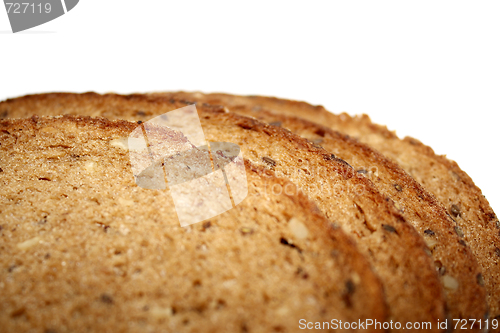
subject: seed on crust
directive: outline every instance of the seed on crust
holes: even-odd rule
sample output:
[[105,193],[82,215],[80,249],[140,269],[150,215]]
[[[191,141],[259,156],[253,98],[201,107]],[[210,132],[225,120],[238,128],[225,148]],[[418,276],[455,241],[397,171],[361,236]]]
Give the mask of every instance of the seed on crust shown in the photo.
[[449,275],[444,275],[443,278],[443,284],[446,289],[450,290],[454,290],[458,289],[459,285],[458,281],[453,277]]
[[477,283],[482,286],[484,286],[484,281],[481,273],[478,273],[477,276]]
[[456,226],[455,229],[455,231],[459,237],[463,238],[464,236],[464,234],[462,230],[459,226]]
[[395,233],[396,231],[396,230],[393,226],[385,224],[382,224],[382,227],[386,230],[390,232]]
[[461,213],[460,207],[458,205],[454,204],[452,204],[450,210],[451,214],[455,217],[459,216]]
[[430,230],[432,229],[427,229],[423,232],[427,235],[433,236],[435,235],[434,231]]
[[262,160],[271,167],[275,167],[277,163],[276,161],[269,157],[262,157]]

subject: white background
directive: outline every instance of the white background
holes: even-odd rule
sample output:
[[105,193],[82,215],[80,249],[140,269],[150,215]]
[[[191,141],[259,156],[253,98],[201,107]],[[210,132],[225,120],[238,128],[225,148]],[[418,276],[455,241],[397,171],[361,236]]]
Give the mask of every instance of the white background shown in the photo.
[[401,136],[412,135],[455,161],[474,179],[496,211],[500,213],[498,138],[498,115],[500,111],[500,1],[317,1],[303,2],[254,1],[246,3],[235,1],[116,1],[82,0],[73,10],[58,19],[22,33],[11,34],[6,12],[0,8],[0,99],[32,93],[59,91],[83,92],[88,91],[125,93],[158,90],[193,90],[270,95],[321,104],[334,113],[345,111],[351,114],[368,113],[376,123],[385,124]]

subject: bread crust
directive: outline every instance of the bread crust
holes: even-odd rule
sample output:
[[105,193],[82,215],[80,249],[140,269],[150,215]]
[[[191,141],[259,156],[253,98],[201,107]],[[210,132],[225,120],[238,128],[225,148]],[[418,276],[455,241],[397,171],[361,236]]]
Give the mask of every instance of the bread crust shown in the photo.
[[[245,156],[254,163],[274,170],[278,176],[285,176],[301,187],[318,205],[329,218],[356,236],[358,245],[371,262],[382,279],[393,319],[403,321],[436,320],[444,318],[443,292],[431,258],[426,252],[427,248],[420,236],[404,219],[393,205],[382,196],[371,182],[366,177],[359,177],[345,161],[332,157],[330,153],[283,129],[264,124],[256,120],[233,114],[227,114],[224,108],[205,105],[197,105],[207,139],[234,142],[241,146]],[[39,96],[31,100],[32,105],[24,104],[26,112],[37,110],[40,114],[69,113],[84,114],[89,111],[111,118],[137,119],[159,114],[185,105],[187,101],[178,101],[163,97],[133,95],[129,96],[85,94],[86,95],[61,95]],[[352,190],[339,196],[321,193],[315,185],[321,184],[318,179],[324,184],[338,184],[341,191]],[[308,168],[316,167],[326,170],[326,175],[312,175]],[[356,195],[353,190],[359,185],[363,194]],[[309,161],[307,167],[302,163]]]
[[411,137],[400,138],[384,126],[373,123],[367,115],[351,116],[345,113],[337,115],[331,113],[321,106],[316,106],[303,102],[286,100],[273,97],[251,96],[237,96],[225,94],[210,94],[178,92],[174,93],[156,93],[165,97],[174,96],[183,99],[195,98],[202,99],[208,103],[226,105],[231,108],[252,104],[257,112],[262,109],[275,113],[299,117],[325,126],[336,131],[346,134],[373,148],[392,160],[417,181],[440,202],[450,216],[458,225],[460,229],[459,233],[471,249],[482,271],[482,278],[486,289],[490,317],[500,319],[500,222],[487,200],[471,178],[460,168],[456,162],[434,152],[432,148]]
[[[168,93],[169,98],[180,99],[198,103],[211,103],[222,104],[232,112],[256,118],[268,123],[283,127],[321,146],[347,162],[369,179],[373,181],[382,194],[393,199],[405,218],[414,226],[430,247],[439,273],[445,287],[449,317],[457,319],[473,319],[480,320],[487,316],[488,308],[486,301],[486,292],[482,279],[481,270],[473,253],[456,231],[460,230],[458,225],[449,215],[441,204],[417,182],[395,163],[368,146],[346,135],[304,119],[279,113],[269,111],[264,107],[254,103],[254,98],[240,99],[225,105],[223,99],[215,99],[211,94],[187,93]],[[284,101],[283,109],[290,102]],[[474,330],[480,332],[479,324]],[[459,283],[451,285],[455,280]]]
[[[0,324],[8,331],[26,331],[30,329],[66,331],[137,331],[180,330],[188,332],[281,331],[295,331],[302,315],[312,321],[372,319],[387,320],[387,309],[380,281],[354,243],[342,230],[333,228],[310,200],[298,190],[280,194],[266,190],[271,187],[295,188],[290,182],[276,177],[273,172],[246,161],[249,195],[238,207],[207,221],[185,228],[179,227],[168,191],[155,191],[138,188],[130,171],[127,151],[110,143],[127,136],[138,123],[77,116],[45,117],[34,116],[28,119],[0,121],[1,200],[0,269]],[[297,219],[307,227],[309,237],[298,239],[289,225],[291,218]],[[279,239],[287,239],[289,247]]]

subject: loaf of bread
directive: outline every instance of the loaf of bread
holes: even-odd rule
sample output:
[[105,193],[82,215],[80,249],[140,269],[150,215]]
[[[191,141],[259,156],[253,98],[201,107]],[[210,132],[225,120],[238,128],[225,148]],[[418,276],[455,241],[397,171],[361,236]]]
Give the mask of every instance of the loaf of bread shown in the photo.
[[[75,307],[76,298],[83,310],[79,312],[80,324],[92,330],[109,326],[124,330],[241,331],[298,331],[300,317],[310,321],[325,322],[335,318],[352,321],[370,318],[398,322],[433,322],[432,331],[440,331],[437,322],[447,319],[486,319],[498,303],[498,276],[486,269],[484,262],[499,263],[486,249],[497,248],[496,235],[487,235],[494,242],[480,245],[478,226],[465,227],[457,217],[455,206],[449,214],[444,201],[402,162],[383,149],[382,141],[388,141],[393,150],[402,142],[391,133],[363,118],[362,126],[346,115],[334,116],[320,107],[272,98],[178,92],[142,95],[54,94],[32,95],[0,103],[0,118],[23,118],[18,120],[3,120],[0,124],[0,180],[9,185],[0,191],[0,199],[4,200],[0,215],[7,223],[0,234],[11,228],[28,228],[34,237],[25,237],[13,251],[11,241],[5,243],[10,252],[4,257],[5,281],[15,281],[11,274],[28,259],[31,267],[22,278],[43,291],[30,298],[6,292],[2,319],[14,329],[44,328],[65,331],[76,330],[55,312],[60,307]],[[143,121],[190,104],[196,104],[207,141],[232,142],[241,146],[245,161],[250,194],[239,206],[209,221],[209,225],[229,223],[224,218],[245,222],[244,230],[226,224],[225,231],[234,230],[229,237],[255,235],[256,224],[261,227],[260,216],[266,221],[266,237],[280,234],[278,245],[253,244],[252,256],[239,263],[227,262],[220,247],[215,257],[199,256],[188,247],[187,261],[231,270],[238,297],[231,294],[233,305],[250,300],[243,311],[226,305],[222,311],[204,303],[200,312],[189,292],[213,301],[219,295],[199,286],[215,286],[226,281],[211,270],[190,286],[177,281],[193,279],[193,264],[165,260],[164,268],[180,274],[157,277],[174,295],[143,295],[146,311],[138,315],[136,309],[120,301],[137,302],[140,296],[122,290],[123,275],[109,273],[103,285],[113,290],[119,302],[106,291],[101,292],[112,299],[105,320],[85,289],[88,275],[96,274],[99,260],[85,257],[94,248],[114,248],[113,240],[105,239],[99,247],[93,240],[94,229],[71,231],[82,223],[76,216],[87,217],[107,231],[116,229],[118,234],[132,230],[122,216],[136,211],[133,207],[146,208],[135,218],[160,229],[168,224],[167,232],[154,232],[153,242],[162,235],[175,245],[185,248],[187,240],[200,239],[179,227],[170,235],[174,219],[171,200],[158,211],[158,202],[168,197],[168,191],[143,190],[134,185],[126,150],[109,144],[119,137],[125,137]],[[319,287],[316,294],[308,294],[308,286],[294,284],[288,277],[278,277],[284,289],[298,290],[296,301],[332,294],[322,305],[310,305],[319,313],[309,312],[307,304],[285,309],[271,306],[268,298],[252,298],[257,291],[244,295],[241,290],[252,290],[247,280],[235,278],[236,271],[249,272],[251,282],[258,267],[269,265],[283,273],[285,263],[259,263],[258,247],[265,258],[282,247],[294,249],[301,259],[308,245],[316,257],[320,248],[334,258],[330,265],[347,265],[342,269],[323,271],[331,281],[311,279],[310,273],[304,273],[309,284]],[[57,270],[50,281],[41,273],[46,262],[27,257],[32,247],[49,244],[30,223],[43,204],[49,205],[60,232],[69,232],[69,239],[55,242],[68,261],[79,262],[79,274],[71,275],[70,282]],[[69,284],[65,290],[67,303],[51,300],[55,307],[41,306],[58,282]],[[142,234],[126,241],[134,254],[136,243],[148,238],[142,229],[123,234]],[[130,279],[130,257],[125,262],[111,267],[114,272],[121,270]],[[124,207],[120,192],[141,193]],[[267,197],[269,186],[281,186],[290,190]],[[154,255],[148,256],[142,251],[146,265],[156,266]],[[320,256],[319,262],[310,263],[318,273],[326,257]],[[187,228],[193,231],[208,229],[205,222]],[[67,249],[75,240],[81,247],[68,254]],[[46,228],[40,233],[52,239],[54,230]],[[455,194],[457,200],[471,201],[467,194]],[[351,289],[362,291],[354,304]],[[263,280],[254,285],[260,291],[269,282]],[[224,244],[239,254],[243,247]],[[484,329],[477,324],[468,328],[478,332]],[[293,302],[280,294],[278,302]],[[274,222],[286,229],[271,229]],[[55,322],[51,327],[41,324],[48,320]],[[140,275],[135,282],[148,284]],[[49,198],[40,193],[47,186]],[[301,265],[297,270],[299,277],[305,270]],[[125,250],[110,259],[122,258]],[[182,308],[175,301],[185,298]],[[163,305],[152,308],[147,302]],[[176,249],[177,258],[184,253]],[[38,176],[42,169],[47,175]],[[75,116],[53,117],[65,114]]]

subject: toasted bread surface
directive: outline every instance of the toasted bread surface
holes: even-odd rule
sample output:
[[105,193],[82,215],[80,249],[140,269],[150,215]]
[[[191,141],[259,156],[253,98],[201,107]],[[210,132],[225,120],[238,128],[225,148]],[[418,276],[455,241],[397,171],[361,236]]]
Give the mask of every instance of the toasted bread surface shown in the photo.
[[[405,218],[413,225],[424,239],[431,250],[447,296],[447,307],[451,318],[480,320],[484,318],[488,311],[486,296],[481,270],[474,255],[463,239],[460,228],[457,223],[452,220],[440,203],[417,182],[397,165],[369,147],[330,129],[305,120],[264,111],[259,111],[257,119],[280,125],[300,135],[321,146],[347,162],[355,168],[357,172],[367,177],[373,181],[382,194],[394,200],[397,207]],[[242,114],[251,115],[254,111],[238,109],[234,112]],[[478,324],[476,330],[481,331]]]
[[250,96],[237,96],[225,94],[177,93],[159,93],[166,97],[173,96],[187,100],[196,98],[212,104],[226,105],[230,108],[252,104],[255,111],[266,110],[276,113],[299,117],[328,127],[357,139],[378,151],[395,162],[418,182],[444,206],[450,216],[459,226],[458,233],[470,247],[482,270],[482,277],[477,280],[483,282],[487,291],[487,296],[490,317],[500,319],[500,222],[487,200],[471,178],[453,161],[441,155],[437,155],[430,147],[411,137],[400,139],[395,133],[390,131],[384,126],[372,123],[368,115],[352,116],[345,113],[338,115],[333,114],[321,106],[314,106],[304,102],[286,100],[272,97]]
[[[488,310],[484,285],[480,268],[474,255],[465,243],[459,226],[449,215],[441,204],[417,182],[395,163],[368,146],[348,136],[321,125],[296,117],[269,111],[254,103],[252,97],[246,100],[238,99],[236,104],[225,105],[229,111],[253,117],[271,124],[284,127],[333,153],[353,166],[356,170],[374,182],[382,194],[393,199],[406,219],[419,231],[431,250],[447,296],[447,307],[451,318],[480,320],[487,316]],[[199,103],[211,102],[221,104],[221,100],[213,100],[212,94],[186,93],[168,93],[168,97]],[[474,329],[479,332],[481,329],[478,323]]]
[[[302,318],[312,322],[329,322],[333,319],[348,321],[371,319],[386,320],[387,311],[380,281],[354,243],[342,230],[333,228],[312,202],[289,182],[275,177],[272,171],[246,162],[249,196],[235,208],[207,221],[184,228],[179,225],[169,190],[144,190],[135,184],[126,147],[113,143],[127,136],[138,124],[125,121],[112,121],[102,118],[64,116],[52,118],[36,117],[29,119],[0,121],[0,217],[0,289],[0,320],[2,330],[16,332],[34,330],[65,332],[101,331],[157,332],[162,330],[192,332],[295,332]],[[288,188],[288,193],[268,190],[275,187]]]
[[[444,301],[442,289],[426,245],[412,226],[407,223],[389,199],[380,194],[373,184],[365,177],[361,176],[347,163],[334,157],[328,152],[285,130],[244,117],[227,113],[223,109],[199,105],[198,110],[207,139],[234,142],[241,146],[245,156],[252,162],[275,171],[277,175],[290,179],[302,189],[320,208],[334,224],[340,226],[354,236],[361,251],[369,258],[377,273],[381,276],[390,309],[391,318],[398,321],[436,321],[444,318]],[[80,95],[53,94],[40,96],[26,109],[28,113],[49,114],[66,113],[99,115],[111,118],[138,120],[166,112],[187,104],[170,98],[136,95],[129,96],[88,94]]]

